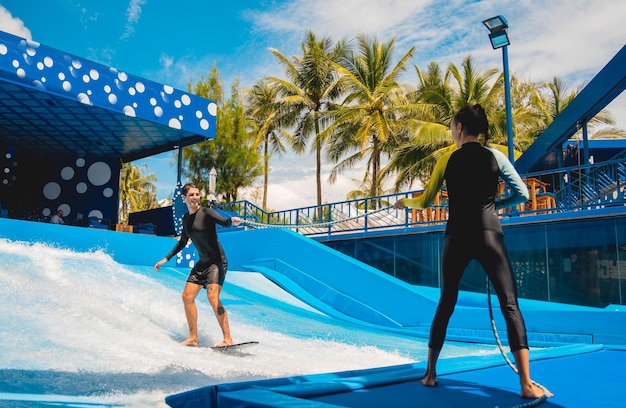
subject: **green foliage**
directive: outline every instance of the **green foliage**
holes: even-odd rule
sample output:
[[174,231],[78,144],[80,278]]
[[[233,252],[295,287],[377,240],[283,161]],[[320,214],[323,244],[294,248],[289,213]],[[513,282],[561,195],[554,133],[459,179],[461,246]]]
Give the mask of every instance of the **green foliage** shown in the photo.
[[333,102],[343,94],[342,82],[338,81],[337,70],[337,64],[345,60],[350,50],[345,40],[340,40],[334,45],[329,37],[319,38],[311,31],[307,31],[301,45],[302,51],[302,56],[294,56],[290,59],[286,57],[276,49],[270,49],[273,55],[284,69],[287,79],[272,77],[268,78],[277,88],[281,97],[279,102],[284,113],[285,125],[296,127],[291,137],[292,147],[295,151],[301,153],[305,151],[307,144],[312,137],[311,151],[315,152],[316,164],[317,205],[321,205],[322,201],[321,176],[322,156],[322,148],[325,142],[322,132],[326,125],[326,118],[323,114]]
[[269,162],[272,152],[280,155],[286,151],[285,141],[293,145],[293,136],[281,128],[293,122],[293,117],[290,111],[285,112],[280,105],[277,86],[267,80],[258,80],[256,84],[246,92],[246,115],[250,129],[254,137],[254,144],[261,153],[263,160],[263,185],[262,208],[267,210],[267,193],[269,177]]
[[260,158],[255,145],[255,134],[247,132],[245,110],[239,86],[237,80],[231,87],[231,97],[225,100],[220,74],[215,65],[207,78],[202,77],[193,88],[197,95],[214,99],[218,106],[216,121],[216,139],[187,147],[183,149],[183,173],[188,181],[194,183],[200,190],[205,203],[209,192],[209,173],[213,167],[217,170],[216,195],[222,197],[222,201],[236,201],[239,189],[252,186],[255,178],[261,174]]
[[415,120],[428,111],[428,107],[420,102],[414,103],[409,99],[399,80],[414,52],[413,47],[396,62],[393,53],[395,45],[395,38],[384,44],[375,39],[360,35],[357,39],[357,51],[345,61],[344,65],[337,68],[347,91],[342,103],[329,112],[333,120],[324,133],[328,139],[327,154],[330,160],[336,164],[328,180],[334,182],[339,175],[357,163],[364,160],[368,163],[364,180],[369,180],[371,197],[381,195],[383,182],[381,168],[382,157],[392,154],[415,128]]
[[143,175],[143,170],[147,170],[147,165],[144,164],[141,169],[131,163],[124,163],[120,175],[120,204],[119,223],[127,223],[129,213],[158,208],[159,204],[156,195],[156,186],[153,184],[158,180],[154,174]]

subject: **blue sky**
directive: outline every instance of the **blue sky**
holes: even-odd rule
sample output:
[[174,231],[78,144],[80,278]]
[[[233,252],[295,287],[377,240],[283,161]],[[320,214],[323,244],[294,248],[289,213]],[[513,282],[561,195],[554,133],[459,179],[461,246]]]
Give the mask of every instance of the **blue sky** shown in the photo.
[[[265,0],[259,1],[155,0],[0,0],[0,29],[121,70],[181,89],[205,76],[216,63],[228,90],[235,77],[245,87],[265,75],[284,76],[267,48],[276,48],[286,55],[298,55],[305,30],[311,29],[319,36],[350,39],[362,33],[387,41],[396,35],[396,53],[398,57],[415,45],[416,51],[412,63],[423,69],[434,60],[444,67],[450,62],[460,65],[464,57],[471,55],[480,67],[502,67],[501,51],[492,50],[481,20],[501,13],[509,21],[509,57],[511,73],[533,81],[549,81],[558,76],[571,88],[583,87],[626,44],[626,2],[607,0],[494,0],[490,1],[432,0]],[[276,209],[285,209],[315,204],[314,159],[290,154],[281,158],[273,157],[271,163],[269,207]],[[173,152],[142,161],[158,178],[159,199],[168,196],[175,186],[176,170],[172,162]],[[329,202],[343,200],[347,192],[358,186],[353,180],[362,178],[363,168],[359,167],[348,173],[334,184],[323,186],[324,200]],[[622,128],[626,128],[626,97],[622,96],[608,107]],[[415,71],[411,68],[405,75],[404,81],[415,83]],[[331,165],[324,165],[325,178]]]

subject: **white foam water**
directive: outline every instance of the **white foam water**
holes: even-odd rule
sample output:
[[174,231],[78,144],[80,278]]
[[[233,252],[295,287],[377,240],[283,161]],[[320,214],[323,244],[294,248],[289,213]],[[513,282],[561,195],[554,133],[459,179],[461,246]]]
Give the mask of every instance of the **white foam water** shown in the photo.
[[[201,348],[183,347],[178,343],[188,335],[181,298],[186,272],[173,268],[163,268],[161,273],[154,272],[150,267],[121,265],[102,251],[84,253],[38,244],[29,244],[0,239],[0,403],[10,401],[18,407],[20,400],[38,401],[75,406],[136,406],[166,407],[164,396],[217,383],[351,370],[411,363],[426,358],[426,340],[373,330],[335,321],[307,306],[258,274],[246,272],[229,272],[222,297],[228,313],[234,341],[259,341],[259,345],[234,353],[215,352],[209,347],[221,341],[219,328],[203,291],[197,300]],[[497,353],[495,347],[447,344],[441,357]]]

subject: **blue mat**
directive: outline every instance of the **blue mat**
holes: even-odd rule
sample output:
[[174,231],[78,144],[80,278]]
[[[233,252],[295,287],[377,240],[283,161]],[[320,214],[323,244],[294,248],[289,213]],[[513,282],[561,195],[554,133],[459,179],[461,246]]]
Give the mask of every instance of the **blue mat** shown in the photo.
[[[354,407],[365,408],[396,407],[511,407],[530,402],[519,398],[519,388],[517,376],[500,355],[442,360],[439,367],[439,383],[437,387],[423,387],[419,381],[424,372],[424,364],[416,364],[348,372],[216,385],[170,396],[165,401],[172,407],[308,407]],[[625,406],[622,391],[623,383],[621,369],[626,363],[626,349],[598,346],[566,346],[553,349],[533,351],[531,367],[533,379],[549,389],[555,396],[541,404],[546,407],[584,407],[605,408]]]

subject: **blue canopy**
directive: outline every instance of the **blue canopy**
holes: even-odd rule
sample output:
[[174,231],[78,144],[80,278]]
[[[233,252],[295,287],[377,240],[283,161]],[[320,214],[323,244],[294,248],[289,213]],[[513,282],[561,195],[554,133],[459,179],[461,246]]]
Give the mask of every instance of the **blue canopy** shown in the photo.
[[127,162],[205,140],[214,138],[217,106],[213,101],[161,84],[73,55],[0,31],[0,140],[0,144],[40,157],[71,152],[81,155],[101,157],[115,157]]

